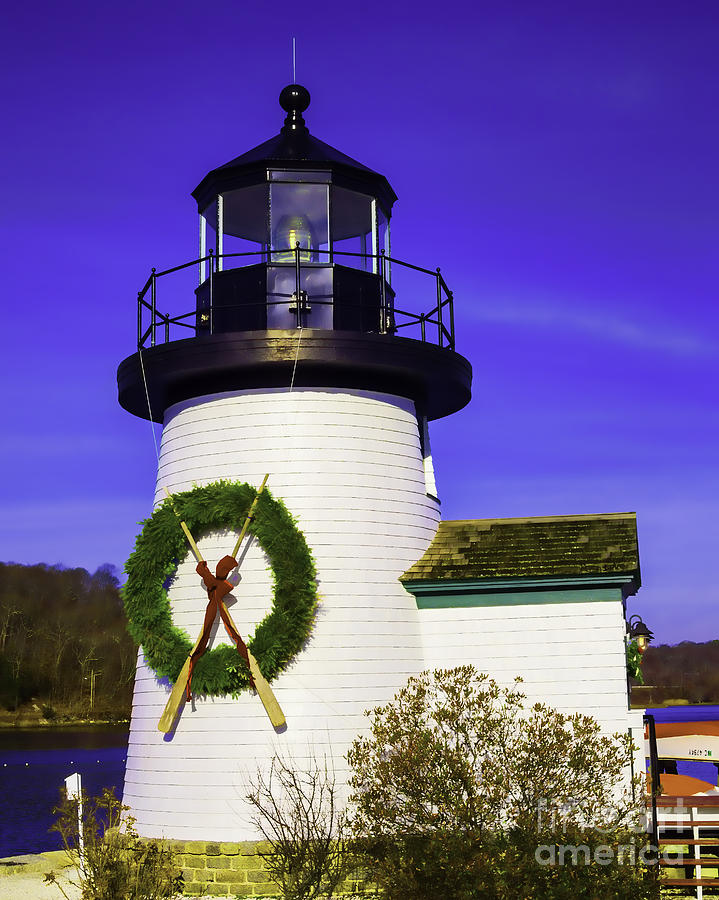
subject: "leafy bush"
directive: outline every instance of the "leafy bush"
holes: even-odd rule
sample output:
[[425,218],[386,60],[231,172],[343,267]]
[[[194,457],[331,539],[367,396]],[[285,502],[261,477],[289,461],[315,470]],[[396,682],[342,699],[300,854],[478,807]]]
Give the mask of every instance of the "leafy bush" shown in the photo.
[[636,640],[633,640],[626,645],[626,656],[627,672],[629,676],[633,678],[641,685],[645,684],[642,668],[642,655]]
[[[173,852],[162,842],[140,839],[134,827],[134,819],[127,815],[128,809],[116,798],[112,789],[106,789],[99,798],[89,798],[82,792],[82,841],[79,828],[77,802],[64,797],[54,811],[59,817],[51,829],[60,832],[65,849],[73,864],[77,866],[77,881],[70,880],[70,884],[81,890],[82,900],[166,900],[177,897],[182,890],[183,880]],[[56,885],[66,899],[70,899],[53,871],[44,876],[46,881]]]
[[362,841],[374,878],[386,900],[472,900],[479,897],[503,900],[599,900],[618,897],[633,900],[658,896],[656,880],[639,862],[647,841],[641,825],[643,794],[627,778],[633,748],[627,735],[603,736],[597,723],[587,715],[565,715],[539,703],[526,710],[519,688],[507,689],[468,666],[412,677],[391,703],[370,712],[371,734],[355,741],[347,757],[354,771],[351,780],[354,834]]

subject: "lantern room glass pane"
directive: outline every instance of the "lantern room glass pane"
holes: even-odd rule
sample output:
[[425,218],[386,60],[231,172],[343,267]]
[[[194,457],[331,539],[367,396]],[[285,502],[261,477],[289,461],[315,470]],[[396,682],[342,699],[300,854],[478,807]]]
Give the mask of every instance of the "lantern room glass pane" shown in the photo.
[[332,175],[328,172],[305,170],[269,170],[269,181],[296,182],[310,182],[329,183]]
[[332,246],[335,263],[368,271],[373,271],[373,262],[371,258],[373,251],[373,230],[372,199],[368,196],[350,190],[333,186],[331,226]]
[[[379,238],[379,248],[380,254],[383,250],[386,256],[390,256],[390,227],[389,220],[380,206],[378,204],[377,209],[377,214]],[[391,267],[388,262],[385,266],[385,278],[388,283],[391,283]]]
[[259,263],[263,261],[263,254],[266,250],[268,241],[268,189],[266,185],[256,185],[226,192],[223,196],[223,269],[235,268]]
[[[217,246],[217,234],[216,230],[217,218],[217,203],[215,200],[200,213],[205,222],[205,255],[208,256],[211,250],[215,255]],[[205,268],[205,278],[208,270]],[[209,259],[207,264],[209,267]]]
[[295,263],[295,244],[300,243],[300,262],[327,264],[329,247],[328,226],[328,186],[324,184],[279,182],[270,184],[270,225],[272,262],[285,263]]
[[225,235],[235,237],[257,245],[267,243],[268,224],[267,219],[267,185],[260,184],[223,193],[223,222]]
[[[328,266],[311,266],[301,268],[300,279],[300,291],[304,293],[300,315],[300,324],[304,327],[319,329],[331,329],[333,325],[333,313],[332,268]],[[269,265],[267,269],[267,329],[292,329],[298,326],[297,305],[297,288],[296,273],[293,267]]]

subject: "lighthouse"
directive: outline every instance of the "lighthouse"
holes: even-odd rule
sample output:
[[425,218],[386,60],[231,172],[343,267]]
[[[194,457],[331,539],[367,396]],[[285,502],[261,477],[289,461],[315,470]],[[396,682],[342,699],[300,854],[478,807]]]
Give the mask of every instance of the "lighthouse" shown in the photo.
[[[304,86],[290,85],[279,94],[285,120],[276,136],[208,173],[193,192],[199,215],[199,257],[152,274],[138,296],[138,348],[118,368],[119,402],[131,414],[163,424],[155,496],[156,511],[177,498],[180,541],[181,498],[193,495],[201,505],[207,486],[241,484],[255,492],[268,474],[266,492],[286,509],[313,559],[316,599],[305,639],[274,672],[270,652],[255,652],[285,721],[274,726],[252,688],[224,693],[192,689],[170,731],[157,729],[173,685],[139,649],[124,793],[141,835],[227,847],[260,839],[245,798],[249,779],[278,753],[301,769],[313,760],[327,761],[341,784],[347,778],[345,752],[365,726],[364,710],[389,701],[410,676],[425,668],[424,638],[416,598],[399,579],[423,557],[438,531],[440,512],[431,459],[428,423],[462,409],[471,399],[471,366],[455,349],[453,297],[433,260],[398,261],[390,249],[391,214],[396,197],[386,178],[313,136],[304,119],[311,98]],[[227,608],[248,648],[271,645],[278,577],[260,540],[244,543]],[[202,629],[208,595],[189,550],[158,590],[168,601],[171,626],[193,642]],[[204,530],[197,547],[211,570],[231,549],[243,523]],[[403,296],[393,286],[403,265],[423,276],[423,296]],[[208,637],[210,651],[233,642],[218,618]]]
[[[506,685],[519,676],[528,701],[592,715],[605,732],[632,732],[637,748],[643,745],[642,714],[629,706],[627,605],[640,586],[636,514],[627,511],[442,522],[429,442],[429,423],[462,409],[471,399],[471,366],[455,349],[453,295],[431,259],[398,260],[390,251],[391,214],[396,197],[386,178],[311,135],[305,120],[310,93],[292,84],[279,94],[285,122],[276,136],[208,173],[193,192],[199,215],[199,256],[152,273],[137,296],[138,350],[118,366],[119,401],[127,411],[163,425],[153,513],[129,562],[125,599],[139,650],[124,792],[140,835],[180,841],[189,893],[200,893],[210,880],[215,894],[266,894],[260,863],[248,869],[259,836],[246,795],[252,780],[278,757],[301,772],[326,763],[341,789],[348,779],[346,751],[366,726],[365,710],[389,702],[410,677],[424,670],[470,664]],[[407,269],[424,283],[424,293],[400,291],[398,274]],[[644,771],[638,751],[634,771]]]

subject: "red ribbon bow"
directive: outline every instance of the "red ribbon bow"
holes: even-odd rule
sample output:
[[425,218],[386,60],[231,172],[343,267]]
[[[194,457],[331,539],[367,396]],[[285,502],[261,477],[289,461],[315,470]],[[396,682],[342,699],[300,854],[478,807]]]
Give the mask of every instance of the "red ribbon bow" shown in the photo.
[[[211,629],[218,611],[227,632],[234,643],[238,652],[247,665],[249,672],[250,664],[248,651],[244,642],[232,623],[224,603],[223,598],[233,590],[233,585],[226,580],[230,572],[238,565],[237,560],[230,556],[224,556],[216,566],[216,573],[213,577],[205,560],[198,563],[196,570],[203,580],[208,592],[209,600],[206,610],[201,637],[196,648],[190,657],[190,663],[186,693],[187,700],[191,700],[191,684],[193,670],[196,660],[200,658],[206,650],[210,635]],[[251,687],[255,687],[254,680],[250,671],[249,679]]]

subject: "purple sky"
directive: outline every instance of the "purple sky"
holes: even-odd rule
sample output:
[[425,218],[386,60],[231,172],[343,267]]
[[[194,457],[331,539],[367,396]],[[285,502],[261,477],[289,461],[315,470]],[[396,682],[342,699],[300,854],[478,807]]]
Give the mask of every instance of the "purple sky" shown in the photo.
[[3,13],[2,106],[6,129],[2,145],[4,254],[2,504],[0,560],[75,565],[124,564],[141,519],[149,514],[156,467],[149,425],[124,412],[116,402],[115,366],[135,349],[135,298],[151,267],[169,267],[195,257],[197,224],[191,191],[208,170],[275,134],[283,121],[277,94],[291,79],[291,36],[298,38],[298,78],[313,94],[306,120],[315,135],[387,175],[399,198],[393,220],[393,254],[442,271],[456,298],[458,348],[474,366],[474,399],[466,410],[433,426],[432,440],[445,519],[637,511],[644,587],[630,603],[665,642],[719,638],[717,592],[719,317],[717,306],[719,7],[715,2],[480,3],[248,4],[48,2],[10,4]]

